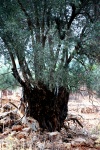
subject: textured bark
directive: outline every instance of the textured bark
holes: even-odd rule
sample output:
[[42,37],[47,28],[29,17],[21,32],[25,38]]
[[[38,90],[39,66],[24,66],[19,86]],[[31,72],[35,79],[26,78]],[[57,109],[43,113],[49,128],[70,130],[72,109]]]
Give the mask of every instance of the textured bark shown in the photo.
[[43,84],[41,84],[40,88],[34,87],[36,88],[30,89],[29,89],[25,87],[22,89],[24,89],[23,93],[23,97],[24,101],[27,101],[29,106],[29,112],[30,116],[36,119],[39,123],[41,128],[44,130],[46,129],[51,132],[56,130],[60,131],[60,130],[64,123],[64,121],[67,115],[68,109],[68,104],[69,94],[64,87],[60,87],[59,90],[58,94],[55,94],[53,90],[52,92]]

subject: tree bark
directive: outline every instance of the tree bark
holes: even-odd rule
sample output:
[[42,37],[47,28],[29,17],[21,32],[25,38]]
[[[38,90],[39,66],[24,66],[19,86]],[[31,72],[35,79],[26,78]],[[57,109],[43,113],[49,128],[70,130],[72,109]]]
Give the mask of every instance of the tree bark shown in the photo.
[[24,86],[23,89],[23,100],[26,102],[28,102],[29,110],[29,115],[34,118],[39,122],[40,127],[44,130],[46,129],[47,130],[51,132],[56,131],[60,131],[61,127],[63,127],[65,118],[66,118],[68,110],[68,107],[69,93],[64,87],[60,87],[58,90],[58,92],[55,92],[55,90],[51,91],[47,88],[47,86],[42,83],[40,83],[39,82],[38,87],[33,87],[35,88],[30,89]]

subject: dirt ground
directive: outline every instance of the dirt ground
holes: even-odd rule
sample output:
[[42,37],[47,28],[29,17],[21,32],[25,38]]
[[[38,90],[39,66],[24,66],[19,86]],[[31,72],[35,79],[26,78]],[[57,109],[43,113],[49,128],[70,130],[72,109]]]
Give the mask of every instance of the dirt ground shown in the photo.
[[[30,127],[20,124],[15,127],[19,130],[14,129],[14,127],[8,127],[4,128],[3,133],[0,133],[0,150],[68,150],[66,149],[73,150],[93,150],[100,149],[100,98],[97,98],[96,94],[89,98],[89,95],[82,95],[78,93],[79,94],[71,94],[68,106],[69,110],[68,115],[78,119],[74,120],[68,120],[68,118],[66,118],[65,123],[66,128],[62,128],[60,133],[55,131],[55,132],[50,133],[45,131],[46,132],[42,133],[39,131],[27,130],[31,128]],[[18,106],[20,97],[16,97],[16,98],[10,100],[11,101]],[[2,100],[2,104],[4,107],[4,105],[9,103],[9,100],[5,99]],[[83,127],[83,129],[77,122],[77,120],[80,122]]]
[[92,96],[89,100],[89,95],[85,96],[83,96],[79,94],[75,94],[70,96],[69,107],[69,113],[79,116],[81,116],[83,120],[82,123],[83,121],[83,125],[86,130],[91,133],[93,132],[93,133],[97,132],[96,133],[100,133],[100,131],[99,131],[100,129],[97,131],[98,127],[97,129],[97,126],[100,127],[100,97],[99,99],[96,95]]

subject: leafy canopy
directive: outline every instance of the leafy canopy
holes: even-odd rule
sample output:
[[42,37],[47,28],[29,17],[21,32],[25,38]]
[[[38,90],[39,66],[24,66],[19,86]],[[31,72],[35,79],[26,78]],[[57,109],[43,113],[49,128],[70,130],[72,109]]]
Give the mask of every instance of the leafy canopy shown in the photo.
[[[38,86],[38,81],[45,83],[50,89],[57,88],[63,86],[70,90],[78,88],[82,84],[87,83],[88,78],[87,73],[89,74],[96,61],[100,59],[99,30],[100,32],[99,15],[100,11],[99,8],[100,2],[97,0],[61,0],[30,0],[32,1],[24,0],[25,1],[19,0],[7,1],[1,0],[0,3],[0,36],[2,40],[0,44],[4,46],[0,51],[5,57],[7,63],[9,62],[9,58],[12,62],[13,72],[14,76],[18,81],[22,85],[24,81],[28,86]],[[17,68],[16,61],[14,60],[18,61],[21,74]]]

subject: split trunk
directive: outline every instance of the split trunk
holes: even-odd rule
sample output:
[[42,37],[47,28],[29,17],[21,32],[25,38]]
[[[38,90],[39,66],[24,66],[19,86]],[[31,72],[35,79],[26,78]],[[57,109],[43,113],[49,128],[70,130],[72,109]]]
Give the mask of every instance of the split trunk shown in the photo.
[[68,107],[69,93],[64,87],[60,87],[58,90],[58,93],[54,92],[54,90],[50,91],[47,87],[46,85],[42,84],[38,86],[40,87],[39,88],[37,87],[31,88],[27,88],[25,85],[23,88],[23,100],[26,102],[28,102],[29,115],[34,118],[39,122],[40,127],[44,130],[46,129],[47,130],[51,132],[56,131],[60,131],[61,127],[63,127],[65,118],[66,118],[68,110]]

